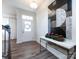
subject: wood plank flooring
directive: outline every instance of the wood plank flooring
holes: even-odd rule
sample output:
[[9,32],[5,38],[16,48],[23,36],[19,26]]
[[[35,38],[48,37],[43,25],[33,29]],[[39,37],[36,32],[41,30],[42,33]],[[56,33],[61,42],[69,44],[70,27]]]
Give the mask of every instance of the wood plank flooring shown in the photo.
[[11,45],[11,51],[12,59],[59,59],[52,54],[42,47],[43,51],[40,53],[40,46],[37,42],[33,41],[29,42],[25,42],[20,44],[16,44],[16,40],[12,40]]

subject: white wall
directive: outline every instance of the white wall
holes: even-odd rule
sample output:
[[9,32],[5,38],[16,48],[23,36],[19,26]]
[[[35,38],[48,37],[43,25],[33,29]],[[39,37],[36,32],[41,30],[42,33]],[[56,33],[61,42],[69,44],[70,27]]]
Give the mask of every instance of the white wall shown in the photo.
[[[3,21],[7,25],[7,23],[10,25],[11,28],[11,39],[16,39],[16,12],[15,12],[15,8],[7,3],[6,2],[3,2],[3,4],[2,4],[2,16],[3,16]],[[6,22],[8,22],[6,23]]]
[[38,9],[36,13],[36,19],[37,27],[36,25],[37,29],[36,27],[37,33],[37,41],[39,42],[40,35],[41,36],[45,36],[45,35],[48,31],[48,10],[47,1],[45,1]]
[[72,0],[72,40],[76,42],[76,0]]
[[3,1],[2,4],[2,15],[15,15],[15,8],[7,3],[8,2]]

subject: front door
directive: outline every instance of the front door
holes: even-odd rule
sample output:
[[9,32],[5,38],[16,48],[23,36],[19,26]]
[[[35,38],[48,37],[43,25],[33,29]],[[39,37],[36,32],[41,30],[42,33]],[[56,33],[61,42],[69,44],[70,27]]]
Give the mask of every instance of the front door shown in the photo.
[[33,22],[33,17],[31,16],[26,15],[22,15],[22,32],[23,30],[22,35],[23,35],[22,38],[24,41],[31,41],[32,39],[33,33],[32,29],[33,25],[32,26]]
[[33,16],[25,15],[20,15],[20,19],[17,19],[17,31],[18,29],[17,34],[17,43],[23,43],[21,42],[31,41],[33,38],[33,31],[34,33],[33,28],[34,28],[33,21]]

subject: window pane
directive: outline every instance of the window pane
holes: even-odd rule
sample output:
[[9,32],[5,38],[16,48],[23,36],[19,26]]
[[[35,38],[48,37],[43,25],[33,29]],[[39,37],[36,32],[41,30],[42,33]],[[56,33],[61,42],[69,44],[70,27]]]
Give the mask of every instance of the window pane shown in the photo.
[[22,19],[24,20],[24,31],[31,31],[31,22],[33,19],[33,17],[32,16],[22,15]]
[[22,19],[26,19],[26,15],[22,15]]
[[33,20],[33,17],[32,16],[22,15],[22,19],[29,20]]
[[3,18],[2,25],[9,25],[9,19],[7,18]]
[[31,31],[31,21],[25,21],[24,24],[25,22],[25,27],[24,31]]

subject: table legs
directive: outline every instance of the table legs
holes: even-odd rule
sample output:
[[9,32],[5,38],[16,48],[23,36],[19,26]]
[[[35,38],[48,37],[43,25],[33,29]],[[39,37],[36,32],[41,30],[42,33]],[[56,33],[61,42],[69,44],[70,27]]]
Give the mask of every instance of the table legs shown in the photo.
[[68,53],[67,58],[67,59],[71,59],[70,58],[69,50],[67,50],[67,55]]
[[[76,47],[75,45],[74,50],[71,55],[69,52],[69,50],[67,50],[67,55],[68,53],[67,58],[68,59],[70,59],[72,55],[76,52]],[[74,57],[75,59],[75,56]]]
[[[67,50],[67,59],[70,59],[74,52],[75,52],[75,47],[74,50],[72,54],[68,53],[71,51],[69,50]],[[42,39],[40,37],[40,53],[41,51],[41,41]],[[48,42],[46,40],[46,48],[47,50],[47,46]]]
[[[41,51],[41,41],[42,39],[40,37],[40,53]],[[47,40],[45,46],[46,48],[47,50]]]

